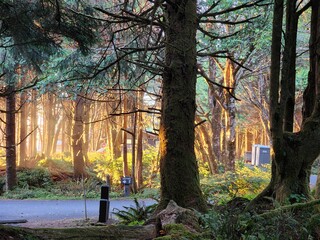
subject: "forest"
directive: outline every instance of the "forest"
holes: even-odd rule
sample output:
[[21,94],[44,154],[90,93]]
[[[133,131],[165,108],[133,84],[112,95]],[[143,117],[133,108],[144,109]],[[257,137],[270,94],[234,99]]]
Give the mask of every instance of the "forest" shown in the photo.
[[[82,198],[85,184],[88,198],[99,198],[99,187],[107,181],[111,189],[111,196],[117,198],[123,195],[122,177],[131,177],[130,191],[135,198],[153,197],[159,203],[143,218],[127,213],[126,224],[139,225],[157,221],[163,211],[173,206],[193,211],[191,229],[189,219],[157,227],[157,239],[320,239],[320,217],[319,212],[320,180],[311,186],[309,177],[318,175],[320,147],[320,2],[316,0],[116,0],[110,1],[96,0],[0,0],[0,152],[0,199],[51,199]],[[256,148],[268,150],[267,160],[261,164],[254,164]]]

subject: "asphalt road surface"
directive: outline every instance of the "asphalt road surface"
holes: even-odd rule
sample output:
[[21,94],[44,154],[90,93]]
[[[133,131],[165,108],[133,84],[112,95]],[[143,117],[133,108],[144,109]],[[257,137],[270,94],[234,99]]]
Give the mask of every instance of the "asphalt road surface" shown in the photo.
[[[18,220],[25,219],[29,222],[48,221],[67,219],[74,219],[85,218],[85,205],[87,210],[87,218],[98,218],[99,214],[99,200],[87,200],[85,204],[84,200],[0,200],[0,220]],[[112,218],[112,213],[116,209],[123,210],[125,206],[135,206],[134,201],[132,200],[110,200],[110,215]],[[151,199],[146,199],[144,200],[138,200],[143,204],[150,205],[156,202]]]
[[[97,219],[99,215],[99,200],[87,200],[85,205],[84,200],[0,200],[0,221],[7,220],[19,220],[24,219],[30,222],[49,221],[69,219],[78,219],[85,218],[85,212],[87,212],[87,218]],[[125,206],[134,206],[133,200],[110,200],[110,208],[109,215],[112,219],[112,212],[116,211],[116,209],[123,210]],[[316,183],[317,177],[316,175],[310,175],[310,188],[314,187]],[[155,201],[151,199],[139,200],[142,204],[149,205],[155,203]],[[86,211],[84,210],[86,205]]]

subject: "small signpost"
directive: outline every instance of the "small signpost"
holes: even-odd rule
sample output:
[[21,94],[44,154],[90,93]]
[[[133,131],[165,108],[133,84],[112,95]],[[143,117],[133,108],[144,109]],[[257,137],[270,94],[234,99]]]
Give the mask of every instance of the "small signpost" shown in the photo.
[[124,196],[129,196],[130,194],[130,186],[132,183],[132,177],[121,177],[121,182],[124,186]]

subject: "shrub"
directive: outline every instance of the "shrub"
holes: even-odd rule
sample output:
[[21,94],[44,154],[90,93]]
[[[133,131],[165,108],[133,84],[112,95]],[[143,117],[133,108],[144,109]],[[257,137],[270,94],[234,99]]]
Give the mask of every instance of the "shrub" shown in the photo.
[[209,202],[213,203],[225,203],[236,197],[244,197],[250,199],[252,199],[266,187],[270,180],[270,171],[269,166],[263,167],[253,167],[240,164],[237,164],[235,172],[227,172],[223,174],[219,174],[206,178],[201,179],[201,186],[205,196]]
[[[94,171],[100,179],[104,180],[108,174],[110,176],[112,185],[120,187],[120,180],[123,175],[123,158],[122,156],[116,159],[114,159],[109,155],[102,153],[92,153],[94,154],[89,154],[90,164]],[[156,188],[159,187],[158,160],[158,152],[157,148],[151,147],[145,149],[143,153],[143,173],[144,179],[146,179],[144,184],[148,185],[148,187],[152,187]],[[132,157],[131,153],[128,153],[128,163],[129,171],[131,169]]]
[[238,206],[239,200],[232,204],[228,204],[222,208],[217,208],[220,210],[213,209],[201,216],[201,222],[204,229],[211,232],[213,239],[222,240],[231,240],[235,239],[250,240],[280,240],[284,239],[293,240],[300,240],[319,239],[316,235],[317,229],[313,226],[318,226],[319,221],[316,214],[312,218],[313,211],[309,209],[294,209],[291,205],[287,206],[280,206],[274,210],[266,211],[262,214],[258,214],[254,212],[250,212],[244,211],[244,205],[241,207]]
[[4,176],[0,176],[0,196],[4,193],[5,187],[5,177]]
[[52,185],[52,180],[50,174],[47,170],[40,168],[36,168],[34,169],[24,169],[18,172],[17,175],[18,183],[18,187],[25,188],[45,188]]

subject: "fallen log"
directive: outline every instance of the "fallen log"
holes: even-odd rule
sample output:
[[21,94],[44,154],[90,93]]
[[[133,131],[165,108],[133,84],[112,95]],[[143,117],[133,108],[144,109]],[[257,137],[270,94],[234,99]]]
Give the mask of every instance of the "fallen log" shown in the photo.
[[20,240],[28,239],[39,240],[59,240],[63,239],[74,240],[145,240],[152,239],[156,237],[156,228],[154,225],[138,226],[110,225],[101,227],[102,226],[96,227],[66,228],[46,228],[36,229],[16,227],[0,225],[0,239],[3,240],[11,239]]

